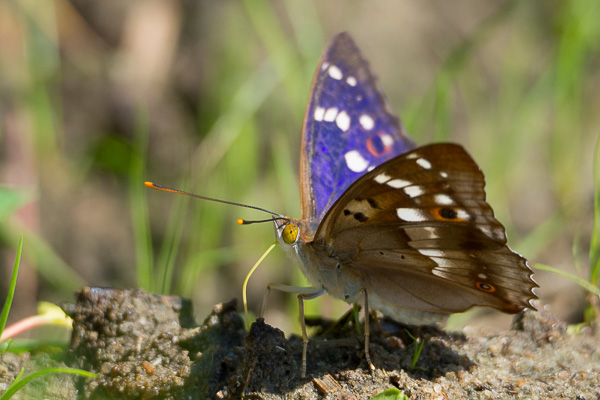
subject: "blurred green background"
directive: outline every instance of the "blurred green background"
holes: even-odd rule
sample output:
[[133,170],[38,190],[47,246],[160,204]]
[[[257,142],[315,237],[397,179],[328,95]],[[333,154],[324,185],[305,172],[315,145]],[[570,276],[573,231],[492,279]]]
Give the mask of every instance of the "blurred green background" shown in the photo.
[[[600,128],[600,5],[596,0],[468,1],[299,1],[295,0],[199,1],[140,0],[134,1],[0,0],[0,239],[2,247],[0,299],[4,298],[19,233],[25,232],[24,260],[10,321],[34,313],[37,300],[68,301],[81,285],[142,288],[192,297],[200,322],[215,303],[241,297],[241,286],[247,271],[274,239],[271,224],[239,227],[236,218],[263,219],[257,212],[165,194],[142,187],[145,179],[216,198],[248,203],[299,218],[298,164],[301,127],[312,75],[322,49],[335,33],[349,31],[364,53],[392,105],[418,144],[452,140],[465,146],[486,174],[488,198],[509,234],[509,245],[532,261],[548,264],[589,278],[588,256],[593,222],[593,152]],[[537,271],[540,298],[562,317],[574,323],[581,318],[584,292],[565,277]],[[257,311],[266,282],[303,284],[297,268],[277,250],[249,282],[250,309]],[[272,293],[266,321],[287,330],[295,329],[297,310],[295,295]],[[308,312],[336,318],[346,306],[328,299],[311,303]],[[498,314],[484,313],[471,322],[483,325]]]

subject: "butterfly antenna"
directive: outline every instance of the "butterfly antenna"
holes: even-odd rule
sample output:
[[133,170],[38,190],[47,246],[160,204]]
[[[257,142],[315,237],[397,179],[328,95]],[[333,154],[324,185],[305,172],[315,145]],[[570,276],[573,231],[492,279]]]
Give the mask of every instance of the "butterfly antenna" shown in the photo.
[[[171,188],[156,184],[152,182],[144,182],[144,185],[151,188],[162,191],[167,192],[185,195],[191,197],[225,204],[242,207],[253,209],[267,213],[277,217],[279,217],[275,219],[286,219],[283,215],[270,211],[266,209],[250,205],[222,200],[195,194],[176,189]],[[246,220],[238,220],[238,224],[249,224],[253,223],[260,222],[272,221],[272,219],[261,221],[244,221]]]
[[273,222],[271,221],[280,220],[289,221],[289,218],[285,217],[276,217],[278,218],[274,218],[262,220],[250,220],[238,219],[237,222],[240,225],[246,225],[258,223]]

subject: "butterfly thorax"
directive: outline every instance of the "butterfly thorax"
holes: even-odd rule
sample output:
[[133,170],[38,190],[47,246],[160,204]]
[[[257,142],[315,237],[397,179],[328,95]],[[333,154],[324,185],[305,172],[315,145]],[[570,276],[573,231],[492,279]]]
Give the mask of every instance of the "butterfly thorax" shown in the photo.
[[[275,221],[275,232],[278,242],[290,257],[299,261],[299,267],[308,281],[313,287],[325,289],[328,293],[334,297],[345,300],[349,298],[360,290],[362,286],[362,278],[357,274],[341,274],[339,261],[333,254],[329,254],[325,251],[315,252],[313,247],[312,234],[307,222],[290,218],[282,223],[280,219]],[[322,250],[323,246],[317,246]]]

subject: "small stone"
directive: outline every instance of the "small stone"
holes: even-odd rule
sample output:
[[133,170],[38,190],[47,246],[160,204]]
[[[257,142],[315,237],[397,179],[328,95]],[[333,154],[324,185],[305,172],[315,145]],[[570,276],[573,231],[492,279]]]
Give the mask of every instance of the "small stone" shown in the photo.
[[151,363],[145,360],[145,361],[142,362],[142,367],[148,375],[153,375],[156,369],[155,368]]

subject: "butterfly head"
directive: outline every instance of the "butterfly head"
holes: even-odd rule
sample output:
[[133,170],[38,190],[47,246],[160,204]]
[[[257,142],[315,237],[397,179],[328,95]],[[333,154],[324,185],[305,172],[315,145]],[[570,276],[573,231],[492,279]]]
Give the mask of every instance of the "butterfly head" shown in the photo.
[[307,230],[303,221],[292,218],[284,218],[273,218],[276,239],[280,245],[285,248],[296,245],[300,241],[305,241],[303,238]]
[[296,243],[298,239],[300,230],[298,221],[290,218],[284,219],[273,219],[274,223],[275,235],[278,241],[281,245],[285,247]]

